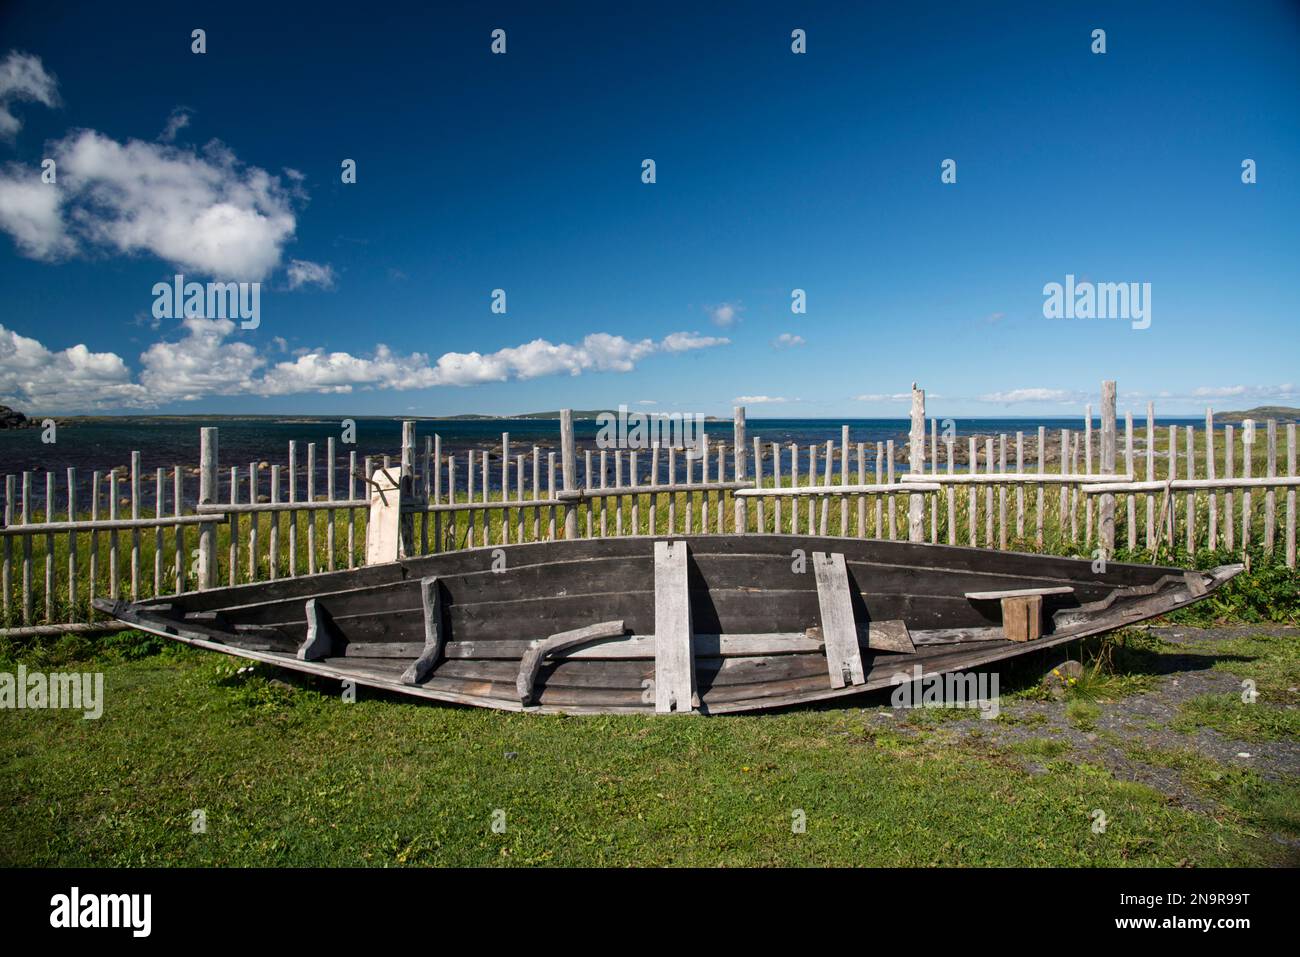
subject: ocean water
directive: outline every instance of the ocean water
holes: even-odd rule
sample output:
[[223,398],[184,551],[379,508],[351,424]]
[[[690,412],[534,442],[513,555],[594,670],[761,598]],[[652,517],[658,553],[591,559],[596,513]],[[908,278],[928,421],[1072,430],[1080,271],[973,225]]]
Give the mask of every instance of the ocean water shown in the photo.
[[[338,497],[346,497],[349,453],[356,451],[359,469],[366,456],[400,458],[401,419],[356,419],[355,445],[343,445],[341,420],[315,418],[176,420],[123,417],[69,421],[57,427],[53,444],[42,442],[42,429],[0,430],[0,480],[11,474],[21,489],[20,473],[32,471],[33,508],[43,507],[46,471],[56,472],[56,508],[66,508],[66,469],[77,468],[78,503],[89,503],[92,472],[130,467],[131,451],[141,452],[144,498],[152,504],[156,468],[166,468],[166,500],[171,501],[172,466],[184,466],[183,500],[192,504],[198,492],[199,429],[207,424],[219,427],[220,499],[228,499],[229,468],[239,466],[241,501],[247,501],[249,463],[287,464],[289,443],[297,440],[299,469],[306,469],[307,443],[316,443],[318,496],[325,493],[326,443],[330,437],[336,438]],[[440,435],[443,453],[456,455],[458,488],[465,489],[467,452],[476,453],[476,479],[481,479],[480,452],[490,450],[489,488],[501,489],[500,443],[502,432],[509,432],[512,458],[526,453],[526,478],[531,483],[533,446],[541,452],[541,480],[545,486],[548,452],[555,452],[558,466],[560,439],[558,420],[517,419],[419,421],[416,428],[418,461],[423,455],[425,436]],[[808,445],[818,445],[818,473],[823,471],[826,440],[839,442],[842,424],[849,426],[850,443],[866,443],[868,470],[874,469],[876,443],[895,440],[896,472],[906,472],[905,453],[909,420],[901,418],[839,419],[748,419],[748,450],[752,456],[753,437],[760,437],[767,457],[772,441],[782,445],[782,475],[789,476],[789,443],[798,444],[800,475],[807,476]],[[1054,438],[1062,428],[1080,429],[1083,417],[1064,418],[968,418],[952,420],[957,436],[1025,432],[1027,460],[1032,463],[1038,426],[1043,425]],[[575,421],[580,476],[583,469],[583,450],[594,449],[598,427],[594,420]],[[732,441],[731,421],[705,423],[710,443]],[[638,454],[639,482],[648,482],[649,450]],[[260,469],[258,495],[269,495],[269,469]],[[659,479],[667,482],[666,454],[661,455]],[[1158,419],[1159,425],[1191,423],[1193,419]],[[684,478],[684,456],[678,455],[677,480]],[[607,483],[614,482],[612,456],[607,464]],[[513,492],[518,467],[512,461],[510,479]],[[129,494],[126,478],[119,481],[120,495]],[[287,477],[282,474],[282,498],[287,498]],[[305,497],[305,477],[299,480],[299,497]],[[716,453],[710,453],[711,475],[716,469]],[[839,473],[838,451],[831,470]],[[696,463],[692,474],[698,480],[701,467]],[[855,451],[849,467],[857,468]],[[770,457],[763,468],[770,476]]]

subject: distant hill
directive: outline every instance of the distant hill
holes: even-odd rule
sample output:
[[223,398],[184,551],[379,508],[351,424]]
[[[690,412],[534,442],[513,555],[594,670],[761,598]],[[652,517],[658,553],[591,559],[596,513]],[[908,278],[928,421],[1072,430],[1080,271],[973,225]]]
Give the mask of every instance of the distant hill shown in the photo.
[[1264,406],[1243,411],[1219,413],[1215,413],[1215,422],[1238,423],[1246,419],[1252,419],[1258,422],[1274,419],[1285,424],[1300,422],[1300,408],[1276,406]]

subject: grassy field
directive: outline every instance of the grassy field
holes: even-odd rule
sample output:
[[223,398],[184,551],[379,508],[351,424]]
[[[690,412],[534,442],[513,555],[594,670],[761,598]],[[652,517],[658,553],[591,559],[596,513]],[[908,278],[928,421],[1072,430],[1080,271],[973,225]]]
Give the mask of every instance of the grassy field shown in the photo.
[[[0,671],[11,671],[20,659],[30,668],[103,671],[107,704],[99,721],[65,711],[0,711],[0,865],[1150,865],[1221,866],[1295,864],[1300,840],[1300,767],[1269,777],[1207,758],[1194,743],[1207,725],[1261,743],[1280,735],[1294,743],[1294,686],[1300,667],[1296,641],[1262,636],[1207,651],[1236,675],[1255,676],[1268,716],[1236,717],[1229,703],[1182,712],[1182,726],[1126,738],[1127,757],[1175,776],[1194,799],[1182,800],[1072,753],[1068,737],[1095,738],[1098,721],[1133,695],[1155,693],[1169,649],[1138,636],[1092,643],[1084,678],[1060,701],[1046,701],[1032,666],[1003,684],[1003,714],[993,722],[958,710],[897,711],[879,694],[848,706],[756,716],[693,718],[536,716],[427,705],[365,692],[349,704],[331,682],[286,683],[283,672],[129,633],[92,642],[78,637],[0,648]],[[205,832],[194,833],[195,811],[205,816]],[[1107,826],[1093,830],[1099,809]],[[1020,736],[996,741],[992,731]]]

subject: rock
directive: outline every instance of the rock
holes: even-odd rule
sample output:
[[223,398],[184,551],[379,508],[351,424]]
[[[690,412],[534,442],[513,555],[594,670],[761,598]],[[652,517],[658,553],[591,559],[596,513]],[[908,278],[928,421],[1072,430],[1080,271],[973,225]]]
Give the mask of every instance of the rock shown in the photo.
[[0,405],[0,429],[16,429],[33,427],[37,424],[29,419],[24,414],[6,406]]
[[1072,660],[1065,660],[1048,671],[1043,680],[1043,684],[1053,698],[1059,700],[1064,698],[1069,688],[1083,677],[1083,667],[1080,662]]

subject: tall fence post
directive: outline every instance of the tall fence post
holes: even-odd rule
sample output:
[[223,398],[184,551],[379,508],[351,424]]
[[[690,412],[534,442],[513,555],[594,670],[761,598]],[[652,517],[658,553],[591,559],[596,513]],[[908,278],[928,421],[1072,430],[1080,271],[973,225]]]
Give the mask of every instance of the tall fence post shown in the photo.
[[[1117,443],[1116,400],[1116,380],[1103,380],[1102,385],[1101,460],[1100,467],[1102,474],[1113,475],[1115,471]],[[1115,496],[1110,493],[1103,493],[1100,506],[1100,537],[1107,559],[1113,554],[1115,543]]]
[[[210,505],[216,503],[218,482],[218,429],[214,427],[201,428],[199,505]],[[216,525],[212,521],[200,525],[199,544],[198,588],[202,590],[215,587],[217,579]]]
[[[735,406],[733,421],[734,469],[734,481],[741,482],[746,480],[747,469],[746,462],[746,433],[745,410],[744,406]],[[747,533],[747,514],[745,497],[734,494],[734,532],[742,534]]]
[[[577,491],[576,454],[574,436],[573,415],[571,409],[561,409],[561,450],[562,484],[563,492],[572,494]],[[578,518],[576,503],[573,499],[567,499],[564,504],[564,536],[567,541],[577,538]]]
[[416,498],[414,485],[416,441],[415,433],[416,423],[412,420],[402,420],[401,453],[401,470],[399,499],[401,511],[400,520],[399,555],[405,557],[415,554],[414,513],[401,506],[415,505]]
[[[909,474],[923,476],[925,471],[925,391],[918,389],[915,382],[912,384],[911,425],[909,440]],[[909,496],[909,542],[920,542],[924,540],[924,494],[912,492]]]

